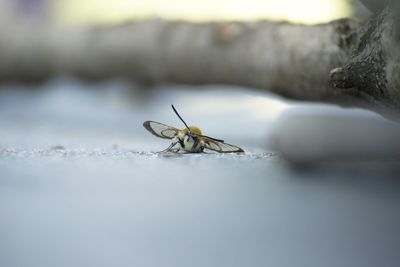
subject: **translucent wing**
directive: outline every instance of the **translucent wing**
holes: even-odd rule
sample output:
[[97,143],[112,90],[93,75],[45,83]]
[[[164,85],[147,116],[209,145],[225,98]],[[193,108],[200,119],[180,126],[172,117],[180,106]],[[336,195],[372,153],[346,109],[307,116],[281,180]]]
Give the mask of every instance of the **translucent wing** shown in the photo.
[[144,127],[150,132],[154,135],[161,138],[167,139],[171,139],[175,137],[179,131],[179,129],[157,122],[153,121],[145,121],[143,124]]
[[221,153],[235,153],[244,152],[244,150],[236,146],[222,142],[216,141],[215,140],[204,137],[205,148],[208,149]]

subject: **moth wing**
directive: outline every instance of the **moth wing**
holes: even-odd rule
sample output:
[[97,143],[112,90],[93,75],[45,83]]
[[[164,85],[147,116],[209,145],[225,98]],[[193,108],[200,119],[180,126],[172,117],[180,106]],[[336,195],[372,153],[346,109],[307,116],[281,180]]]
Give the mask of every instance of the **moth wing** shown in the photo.
[[149,132],[158,137],[166,139],[172,139],[178,134],[179,130],[179,129],[157,122],[153,121],[145,121],[143,124],[143,125]]
[[227,143],[221,142],[216,141],[205,137],[204,140],[206,150],[207,149],[215,151],[221,153],[235,153],[244,152],[244,150],[238,147]]

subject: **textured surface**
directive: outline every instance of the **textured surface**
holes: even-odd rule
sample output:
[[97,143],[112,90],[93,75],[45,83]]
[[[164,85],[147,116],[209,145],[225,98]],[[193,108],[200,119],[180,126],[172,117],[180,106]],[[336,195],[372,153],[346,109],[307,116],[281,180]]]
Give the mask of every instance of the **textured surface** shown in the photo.
[[[400,204],[398,175],[399,167],[395,162],[381,161],[330,163],[311,168],[290,165],[265,145],[265,136],[281,108],[293,105],[268,96],[232,88],[221,91],[216,86],[200,92],[170,88],[146,97],[129,99],[129,89],[126,84],[115,82],[96,85],[96,90],[89,85],[67,80],[57,80],[48,84],[41,91],[34,93],[9,87],[0,94],[0,266],[150,266],[193,267],[249,266],[304,267],[335,266],[397,266],[400,259],[398,253],[400,216],[398,210]],[[151,135],[141,126],[144,119],[153,119],[179,127],[179,121],[169,108],[173,102],[186,120],[199,125],[205,133],[222,138],[241,146],[248,152],[244,155],[228,155],[210,154],[162,156],[153,152],[164,148],[169,144]]]

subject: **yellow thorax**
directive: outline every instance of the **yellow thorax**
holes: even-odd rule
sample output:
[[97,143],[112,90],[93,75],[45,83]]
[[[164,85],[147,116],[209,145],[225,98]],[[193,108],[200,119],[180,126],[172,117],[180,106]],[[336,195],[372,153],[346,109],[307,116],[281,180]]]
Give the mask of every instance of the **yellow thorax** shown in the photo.
[[[201,129],[196,126],[189,126],[190,131],[196,135],[202,135],[202,133]],[[185,134],[189,131],[187,130],[189,129],[185,128],[181,130],[183,131],[183,133]]]

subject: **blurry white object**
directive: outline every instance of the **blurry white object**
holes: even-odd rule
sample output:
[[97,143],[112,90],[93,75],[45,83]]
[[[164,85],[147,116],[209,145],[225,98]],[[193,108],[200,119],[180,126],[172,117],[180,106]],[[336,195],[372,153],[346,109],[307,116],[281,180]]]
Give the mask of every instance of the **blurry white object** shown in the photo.
[[320,109],[308,107],[293,108],[283,112],[280,118],[278,118],[272,130],[271,142],[274,148],[282,153],[284,157],[293,162],[306,163],[311,163],[324,160],[333,161],[360,160],[374,160],[378,159],[388,160],[400,158],[400,126],[396,123],[387,120],[371,112],[358,109],[345,109],[334,107]]

